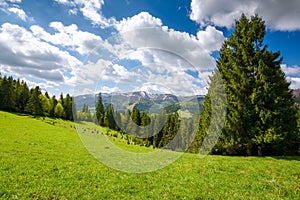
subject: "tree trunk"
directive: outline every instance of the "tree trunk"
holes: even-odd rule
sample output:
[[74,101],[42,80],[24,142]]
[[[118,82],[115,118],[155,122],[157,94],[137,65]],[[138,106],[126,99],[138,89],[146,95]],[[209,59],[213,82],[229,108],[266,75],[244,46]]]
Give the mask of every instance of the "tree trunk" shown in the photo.
[[262,147],[261,143],[259,146],[258,144],[258,156],[263,156]]

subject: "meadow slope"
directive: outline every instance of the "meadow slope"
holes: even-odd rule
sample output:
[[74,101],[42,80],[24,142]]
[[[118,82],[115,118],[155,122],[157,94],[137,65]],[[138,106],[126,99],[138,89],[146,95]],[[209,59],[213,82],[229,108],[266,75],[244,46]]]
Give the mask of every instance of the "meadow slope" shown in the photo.
[[[300,199],[300,157],[234,157],[208,156],[200,159],[198,155],[186,154],[166,168],[151,173],[133,174],[120,172],[107,167],[91,156],[83,145],[74,127],[74,123],[61,120],[47,119],[38,119],[4,112],[0,112],[0,199],[7,199]],[[144,152],[144,149],[136,146],[126,146],[136,151]]]

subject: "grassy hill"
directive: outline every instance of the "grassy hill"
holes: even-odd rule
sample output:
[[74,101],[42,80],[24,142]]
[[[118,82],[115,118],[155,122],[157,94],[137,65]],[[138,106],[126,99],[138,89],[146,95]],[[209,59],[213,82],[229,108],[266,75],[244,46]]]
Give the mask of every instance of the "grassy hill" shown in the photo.
[[[107,167],[95,159],[84,147],[74,127],[74,123],[61,120],[47,119],[39,119],[4,112],[0,112],[0,199],[7,199],[300,199],[300,157],[234,157],[208,156],[200,159],[198,155],[186,154],[178,160],[165,168],[154,172],[138,174],[124,173]],[[116,143],[122,148],[138,152],[149,151],[146,148],[126,145],[114,138]],[[93,127],[92,123],[86,126]]]

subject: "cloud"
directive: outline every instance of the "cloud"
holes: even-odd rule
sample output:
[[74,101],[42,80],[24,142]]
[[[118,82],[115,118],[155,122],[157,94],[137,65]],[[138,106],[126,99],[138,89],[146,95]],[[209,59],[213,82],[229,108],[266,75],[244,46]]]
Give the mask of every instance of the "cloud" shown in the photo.
[[245,13],[248,17],[255,14],[259,14],[265,20],[268,27],[273,30],[288,31],[300,30],[300,26],[299,22],[300,14],[299,10],[300,6],[300,0],[290,0],[288,1],[276,0],[213,0],[191,0],[191,11],[190,18],[198,23],[203,26],[212,25],[223,27],[231,28],[234,24],[236,20],[240,17],[242,13]]
[[78,53],[82,55],[86,55],[88,54],[101,43],[103,43],[102,38],[96,35],[91,33],[78,30],[78,29],[77,25],[73,24],[68,26],[64,26],[61,22],[52,22],[48,25],[56,31],[53,35],[45,31],[42,27],[35,25],[30,27],[30,29],[35,36],[47,42],[51,43],[55,45],[58,45],[69,48],[69,50],[77,51]]
[[23,0],[0,0],[0,11],[2,11],[8,14],[11,13],[15,14],[17,17],[24,21],[25,21],[29,18],[28,17],[23,9],[21,9],[19,5],[22,1]]
[[111,87],[103,86],[100,91],[103,93],[120,93],[123,91],[118,87]]
[[300,67],[298,66],[287,66],[286,64],[282,64],[281,67],[282,71],[287,75],[285,76],[290,76],[294,77],[296,76],[300,76]]
[[17,15],[21,20],[26,21],[27,17],[28,18],[25,12],[23,12],[25,11],[19,8],[13,7],[10,8],[8,8],[8,11],[13,13]]
[[205,30],[201,30],[197,33],[197,37],[202,47],[210,52],[217,51],[219,51],[225,39],[223,33],[224,32],[218,31],[215,27],[209,26],[207,26]]
[[21,0],[7,0],[8,2],[15,3],[21,3],[23,1]]
[[59,69],[53,70],[46,70],[48,71],[43,70],[39,70],[30,68],[18,67],[8,67],[8,68],[11,72],[12,73],[21,75],[25,74],[29,76],[29,77],[33,77],[41,79],[47,81],[55,83],[64,83],[64,77],[62,73]]
[[114,18],[110,18],[108,19],[104,17],[101,11],[102,7],[104,3],[104,0],[55,0],[57,3],[70,7],[69,14],[77,14],[78,10],[81,12],[84,17],[91,21],[92,21],[93,24],[98,25],[103,28],[111,26],[115,23],[116,20]]
[[69,0],[53,0],[56,2],[60,4],[71,6],[75,6],[73,2]]
[[120,22],[116,23],[116,28],[121,32],[126,32],[133,31],[138,29],[149,28],[154,28],[154,27],[158,28],[162,27],[162,23],[161,19],[157,18],[154,17],[147,12],[142,12],[138,14],[133,16],[134,17],[123,18]]
[[[176,31],[163,25],[161,20],[152,16],[146,12],[142,12],[130,18],[123,19],[115,25],[121,36],[123,42],[136,49],[146,48],[144,49],[146,50],[138,55],[141,61],[150,60],[159,62],[161,64],[178,65],[178,61],[184,59],[189,62],[194,66],[198,68],[205,69],[209,68],[211,69],[215,67],[215,60],[210,54],[217,49],[219,49],[225,38],[222,32],[218,31],[214,28],[210,27],[205,30],[199,31],[198,38],[185,32]],[[174,55],[177,55],[177,59],[174,59]],[[138,54],[131,54],[136,56]],[[145,58],[146,55],[149,58]],[[138,57],[134,58],[138,60]]]
[[64,83],[64,73],[70,73],[78,66],[82,64],[79,60],[69,54],[68,52],[60,50],[59,48],[42,41],[24,28],[10,23],[4,23],[0,28],[0,64],[2,68],[6,68],[11,73],[15,75],[25,76],[25,75],[33,77],[46,81],[61,83]]
[[293,89],[300,89],[300,78],[298,77],[287,77],[287,81],[289,81],[291,83],[290,88]]
[[298,66],[287,66],[286,64],[282,64],[281,67],[282,71],[285,73],[287,81],[289,81],[291,83],[290,88],[293,89],[299,89],[300,87],[300,67]]
[[[220,48],[225,38],[222,33],[213,27],[208,27],[204,30],[200,30],[197,37],[184,32],[175,31],[163,25],[162,21],[146,12],[143,12],[130,18],[126,18],[115,24],[118,34],[102,42],[97,51],[91,56],[91,60],[87,60],[85,65],[81,67],[77,74],[77,90],[81,93],[84,91],[91,91],[98,87],[102,92],[115,91],[121,91],[125,92],[134,91],[146,91],[152,93],[172,93],[180,95],[205,94],[208,76],[215,67],[215,59],[210,55],[215,51]],[[200,76],[192,76],[186,70],[193,71]],[[62,29],[60,24],[58,30]],[[101,82],[101,86],[96,85]]]

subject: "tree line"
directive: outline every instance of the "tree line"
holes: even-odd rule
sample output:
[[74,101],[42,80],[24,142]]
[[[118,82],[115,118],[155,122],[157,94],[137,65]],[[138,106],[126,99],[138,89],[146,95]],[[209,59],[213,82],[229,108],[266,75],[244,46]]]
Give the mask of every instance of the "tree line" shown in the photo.
[[[282,57],[280,57],[280,52],[272,52],[264,42],[266,30],[265,23],[259,16],[253,16],[249,19],[243,14],[238,22],[236,21],[235,29],[233,33],[223,45],[220,51],[220,57],[217,61],[217,67],[212,77],[210,77],[210,87],[204,101],[204,110],[200,117],[199,131],[195,145],[199,147],[201,145],[210,125],[219,123],[217,118],[211,118],[212,110],[211,102],[216,102],[220,100],[217,94],[220,93],[220,87],[223,86],[226,93],[226,107],[227,113],[222,133],[217,143],[211,151],[212,154],[235,155],[295,155],[300,153],[299,114],[299,109],[295,104],[292,92],[289,88],[290,84],[286,79],[285,75],[281,69]],[[216,77],[221,76],[221,83]],[[198,152],[200,148],[196,148]]]
[[127,139],[128,145],[132,142],[137,145],[147,146],[147,147],[151,146],[154,148],[162,148],[179,151],[186,151],[194,138],[190,136],[192,132],[197,132],[197,115],[194,115],[194,118],[181,118],[177,112],[169,112],[165,109],[161,109],[160,112],[154,113],[149,113],[145,111],[141,112],[135,105],[132,110],[120,111],[114,109],[114,105],[110,103],[105,107],[103,102],[101,93],[99,93],[96,107],[96,111],[94,121],[102,127],[106,127],[112,130],[119,131],[123,137]]
[[46,92],[43,94],[39,85],[33,88],[29,88],[25,81],[16,80],[11,76],[7,77],[7,76],[2,77],[0,73],[0,110],[6,111],[23,113],[30,114],[34,116],[40,116],[55,117],[69,120],[73,120],[73,109],[74,104],[73,99],[68,93],[65,97],[61,94],[58,100],[55,96],[50,97],[48,93]]
[[[197,153],[205,151],[212,154],[231,155],[300,155],[300,131],[299,109],[295,104],[292,92],[289,88],[290,84],[287,80],[281,68],[282,59],[279,52],[272,52],[264,42],[266,31],[265,22],[258,16],[252,16],[249,20],[244,14],[236,23],[234,32],[224,43],[220,51],[220,57],[217,61],[217,67],[210,79],[208,93],[205,97],[202,112],[191,118],[183,118],[175,111],[170,111],[163,110],[159,113],[153,114],[141,112],[134,106],[132,110],[120,111],[114,111],[114,104],[103,105],[101,92],[98,96],[95,114],[91,113],[87,105],[83,106],[82,110],[74,112],[78,120],[93,121],[99,125],[119,132],[131,143],[175,150]],[[62,93],[59,99],[54,96],[50,98],[47,91],[44,95],[39,87],[29,89],[25,81],[15,80],[11,77],[0,77],[0,110],[12,111],[31,114],[35,116],[47,116],[73,120],[72,108],[75,109],[73,98],[68,94],[64,98]],[[225,106],[225,122],[219,117],[214,117],[212,103],[220,107]],[[214,132],[219,130],[221,134],[216,143]],[[219,94],[223,92],[222,87],[226,95],[223,99]]]
[[[143,139],[143,135],[139,135],[139,128],[150,122],[148,113],[139,113],[139,109],[133,108],[132,112],[120,113],[114,111],[111,103],[105,113],[101,100],[101,94],[97,107],[96,114],[100,125],[119,131],[120,129],[114,119],[121,120],[127,127],[125,132],[137,134],[137,142],[159,148],[166,147],[173,150],[180,150],[188,142],[192,142],[188,149],[189,152],[198,153],[200,152],[225,155],[300,155],[300,125],[299,108],[296,104],[291,90],[284,73],[281,69],[282,58],[279,52],[272,52],[264,42],[266,31],[265,23],[257,14],[249,19],[243,14],[236,24],[233,34],[225,41],[220,51],[220,57],[217,61],[217,67],[210,79],[208,93],[204,98],[203,111],[199,116],[199,123],[194,119],[181,119],[176,112],[158,114],[150,119],[155,122],[149,128],[150,133],[157,133]],[[219,115],[213,116],[212,106],[217,106],[225,115],[223,122]],[[165,115],[164,125],[158,130],[155,123],[163,121]],[[130,115],[133,125],[126,125]],[[197,131],[195,140],[190,135]],[[225,96],[221,96],[224,90]],[[194,141],[188,141],[191,137]],[[215,134],[220,131],[220,135]],[[195,129],[199,124],[199,128]]]

